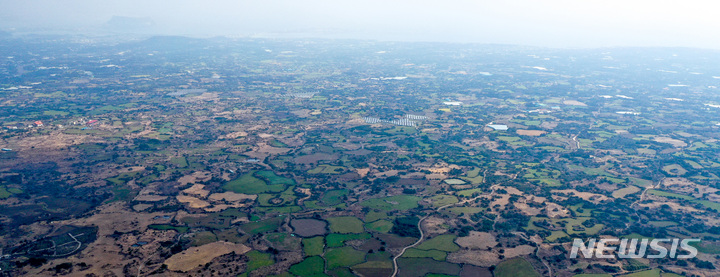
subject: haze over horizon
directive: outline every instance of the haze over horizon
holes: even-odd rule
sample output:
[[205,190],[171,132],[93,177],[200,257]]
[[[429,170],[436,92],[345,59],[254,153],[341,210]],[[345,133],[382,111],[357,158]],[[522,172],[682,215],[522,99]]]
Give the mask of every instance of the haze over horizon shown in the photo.
[[145,34],[197,36],[201,37],[220,36],[327,38],[373,39],[377,40],[515,44],[564,48],[630,46],[689,47],[720,49],[720,36],[709,35],[720,27],[720,18],[713,15],[712,2],[698,0],[682,1],[608,1],[590,0],[582,1],[560,0],[535,1],[529,0],[501,1],[412,1],[406,0],[387,2],[374,0],[356,1],[311,0],[307,1],[273,0],[259,2],[219,0],[201,2],[184,0],[176,1],[103,1],[81,0],[56,1],[44,0],[0,1],[0,30],[21,32],[60,31],[65,33],[94,34],[115,30],[107,28],[107,23],[115,16],[147,19],[155,24],[134,31]]

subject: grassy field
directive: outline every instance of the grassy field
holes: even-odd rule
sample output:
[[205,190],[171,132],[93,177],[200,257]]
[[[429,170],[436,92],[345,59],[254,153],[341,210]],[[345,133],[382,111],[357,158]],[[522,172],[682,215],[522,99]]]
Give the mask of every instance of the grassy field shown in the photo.
[[330,224],[330,228],[331,232],[336,233],[341,233],[345,234],[350,233],[364,233],[363,222],[355,217],[347,217],[337,217],[327,218],[327,220]]
[[678,225],[678,223],[673,221],[651,221],[648,223],[656,227],[666,227]]
[[230,228],[232,229],[220,230],[214,231],[214,232],[217,237],[218,241],[226,241],[234,243],[244,243],[247,239],[247,237],[245,237],[241,236],[235,228]]
[[702,242],[690,242],[689,245],[695,247],[700,252],[710,254],[720,254],[720,244],[713,244],[709,242],[704,242],[700,241]]
[[289,272],[298,276],[315,276],[322,275],[324,270],[325,262],[322,257],[317,256],[313,256],[304,259],[303,261],[290,267]]
[[473,167],[473,169],[467,172],[466,175],[466,176],[471,178],[474,177],[479,176],[482,170],[478,167]]
[[430,199],[434,207],[439,207],[451,204],[455,204],[459,201],[457,197],[450,195],[437,195],[430,198]]
[[306,238],[302,240],[303,249],[305,253],[306,256],[311,256],[322,255],[324,248],[324,237],[320,236],[315,237],[311,238]]
[[68,112],[55,110],[47,110],[43,112],[44,115],[53,116],[65,116],[69,114]]
[[323,165],[319,165],[319,166],[315,168],[308,171],[309,174],[339,174],[345,171],[345,168],[340,166]]
[[514,277],[518,276],[529,277],[533,276],[542,277],[542,275],[537,272],[528,261],[523,258],[515,258],[503,262],[498,264],[494,272],[494,276],[499,277]]
[[630,194],[632,194],[636,193],[640,191],[640,188],[633,186],[630,186],[620,189],[617,190],[612,193],[612,197],[617,198],[622,198]]
[[479,184],[483,182],[483,176],[477,176],[473,177],[460,177],[460,178],[469,182],[473,184]]
[[411,248],[406,250],[402,257],[405,258],[431,258],[435,260],[442,261],[446,260],[447,253],[442,251],[436,250],[421,250],[413,248]]
[[171,163],[175,165],[181,168],[189,166],[185,157],[175,157],[170,159],[170,163]]
[[0,199],[4,199],[8,198],[13,194],[7,190],[4,186],[0,186]]
[[531,180],[535,180],[547,186],[552,187],[558,187],[563,185],[558,180],[547,178],[540,178],[538,179],[529,179]]
[[279,227],[282,221],[283,217],[276,217],[256,222],[252,222],[245,224],[240,227],[245,233],[250,234],[256,234],[270,231],[275,230]]
[[381,212],[383,211],[377,212],[373,211],[369,211],[365,216],[364,221],[367,222],[373,222],[380,219],[388,219],[389,217],[386,212]]
[[694,200],[695,198],[691,196],[674,193],[657,190],[652,189],[647,191],[648,194],[665,197],[682,199],[689,200]]
[[385,220],[379,220],[374,222],[365,224],[365,226],[367,229],[383,233],[386,233],[390,231],[393,225],[393,223],[389,221]]
[[706,200],[698,200],[694,202],[696,202],[699,203],[708,208],[716,211],[720,211],[720,203],[710,201]]
[[696,169],[703,169],[704,167],[698,163],[694,161],[689,160],[685,160],[685,162],[693,168]]
[[[392,272],[393,268],[393,264],[389,259],[381,261],[375,260],[371,260],[368,258],[369,261],[364,263],[353,266],[352,269],[357,272],[359,276],[389,276]],[[349,275],[354,277],[355,275]]]
[[448,252],[453,252],[459,250],[460,248],[454,241],[456,237],[455,235],[440,235],[423,242],[415,248],[422,250],[438,250]]
[[[277,194],[259,194],[257,200],[257,201],[260,206],[275,206],[292,205],[297,197],[295,195],[292,190],[295,187],[290,187],[289,189],[279,195]],[[273,201],[278,201],[276,202],[270,202]]]
[[[600,231],[604,226],[603,224],[595,224],[592,228],[588,228],[582,225],[581,223],[591,218],[585,217],[580,217],[573,219],[570,218],[562,219],[568,222],[566,225],[566,230],[565,230],[567,234],[572,235],[583,233],[590,235],[593,235]],[[586,230],[577,231],[573,229],[573,226],[580,226]],[[554,222],[558,220],[553,220]]]
[[346,267],[354,265],[359,264],[365,261],[365,252],[358,251],[351,247],[347,246],[348,247],[334,248],[328,249],[325,255],[328,265],[328,269],[333,269],[339,267]]
[[238,193],[251,194],[258,194],[266,192],[281,192],[285,190],[285,186],[281,184],[271,185],[267,185],[266,182],[252,175],[255,172],[250,172],[238,178],[227,183],[223,187],[223,189],[234,192]]
[[669,174],[678,176],[685,175],[687,172],[681,165],[677,164],[673,164],[662,167],[662,170]]
[[521,139],[520,137],[502,136],[498,136],[497,139],[501,141],[508,142],[508,143],[513,142],[520,141]]
[[214,233],[207,231],[203,232],[195,233],[193,237],[192,236],[192,241],[191,246],[199,246],[203,245],[217,241],[217,237]]
[[367,207],[386,211],[395,210],[407,210],[412,209],[418,207],[417,202],[421,199],[417,196],[403,195],[398,195],[394,196],[382,198],[369,199],[361,203],[361,205]]
[[610,177],[604,177],[600,179],[603,179],[607,181],[612,183],[617,184],[625,183],[626,181],[625,179]]
[[472,197],[475,193],[480,194],[482,193],[482,189],[477,188],[475,189],[470,189],[459,191],[456,194],[460,196],[467,197]]
[[351,272],[349,268],[338,268],[336,269],[327,271],[333,276],[336,277],[356,277],[356,275]]
[[653,182],[650,180],[643,179],[631,177],[628,177],[629,180],[634,184],[641,187],[646,187],[651,186]]
[[339,190],[332,190],[325,192],[325,193],[322,198],[322,201],[325,205],[332,206],[339,204],[343,202],[343,197],[348,194],[349,191],[346,189],[343,189]]
[[272,258],[271,254],[267,253],[260,252],[256,250],[249,251],[245,255],[250,259],[247,263],[247,272],[250,272],[256,269],[274,264],[273,258]]
[[451,185],[461,185],[466,183],[465,181],[457,179],[445,179],[444,182]]
[[257,171],[254,175],[263,179],[269,183],[271,185],[294,185],[295,183],[296,182],[292,179],[276,175],[274,172],[270,171]]
[[326,238],[327,246],[330,247],[340,247],[344,246],[345,241],[361,239],[368,239],[371,237],[370,234],[366,233],[361,233],[363,234],[328,234]]

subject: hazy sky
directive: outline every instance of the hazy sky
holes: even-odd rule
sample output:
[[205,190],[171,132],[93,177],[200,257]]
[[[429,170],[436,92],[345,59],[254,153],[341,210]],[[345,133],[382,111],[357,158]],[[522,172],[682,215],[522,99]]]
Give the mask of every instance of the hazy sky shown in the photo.
[[719,4],[713,0],[520,0],[456,0],[434,1],[412,0],[361,0],[269,0],[247,1],[213,0],[198,1],[178,0],[167,1],[139,0],[0,0],[0,29],[50,28],[89,31],[97,30],[113,16],[150,17],[156,24],[152,31],[161,34],[175,34],[199,36],[234,35],[348,38],[364,38],[385,40],[502,43],[562,47],[638,46],[682,46],[720,49],[720,18],[717,14]]

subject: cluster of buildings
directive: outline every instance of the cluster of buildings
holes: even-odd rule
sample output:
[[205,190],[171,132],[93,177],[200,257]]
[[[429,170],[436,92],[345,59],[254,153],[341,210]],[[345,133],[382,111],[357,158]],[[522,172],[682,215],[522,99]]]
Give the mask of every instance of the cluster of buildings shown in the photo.
[[41,121],[34,121],[33,123],[25,125],[27,124],[25,123],[16,123],[18,124],[3,126],[7,129],[11,129],[13,130],[26,128],[43,127],[44,125],[45,124]]

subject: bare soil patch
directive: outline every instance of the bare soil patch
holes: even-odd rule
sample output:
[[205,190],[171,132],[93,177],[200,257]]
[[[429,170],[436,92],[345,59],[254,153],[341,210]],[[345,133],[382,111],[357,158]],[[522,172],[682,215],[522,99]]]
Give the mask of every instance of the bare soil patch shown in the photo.
[[218,201],[234,202],[241,201],[246,199],[254,201],[257,197],[257,195],[253,195],[243,194],[231,192],[225,192],[223,193],[217,193],[211,194],[208,198],[209,200]]
[[356,172],[362,177],[368,176],[367,175],[370,170],[370,168],[358,168],[360,169],[356,169]]
[[585,200],[588,201],[595,203],[598,203],[611,199],[606,196],[599,194],[592,193],[588,192],[580,192],[576,190],[572,189],[567,189],[565,190],[552,190],[551,193],[556,194],[572,194]]
[[205,186],[201,184],[196,184],[191,187],[182,191],[185,193],[191,195],[195,195],[201,198],[206,198],[209,193],[209,191],[204,189]]
[[234,252],[237,254],[244,254],[252,249],[242,244],[236,244],[228,242],[215,242],[213,243],[207,244],[197,247],[193,247],[174,255],[167,259],[165,262],[169,270],[186,272],[207,263],[220,256]]
[[545,214],[550,218],[567,217],[571,216],[570,215],[569,210],[568,210],[564,207],[555,203],[550,202],[548,203],[547,203],[544,209]]
[[441,218],[433,216],[432,216],[425,219],[422,224],[423,225],[423,229],[427,231],[429,233],[438,234],[442,234],[447,232],[448,230],[446,226],[444,226],[445,224],[445,220]]
[[211,205],[209,203],[203,200],[199,199],[195,197],[183,195],[179,195],[175,197],[177,198],[177,200],[182,203],[187,203],[189,207],[194,208],[203,208]]
[[447,261],[454,263],[463,264],[469,264],[477,266],[488,267],[499,264],[501,260],[498,253],[487,251],[461,250],[456,252],[450,253],[447,257]]
[[530,136],[540,136],[547,133],[546,131],[536,130],[518,130],[515,132],[519,135]]
[[584,103],[576,100],[565,100],[564,99],[563,104],[567,105],[578,106],[588,106]]
[[513,248],[505,248],[504,254],[506,258],[511,258],[519,256],[527,255],[531,254],[535,251],[535,247],[528,245],[520,245]]
[[227,139],[235,139],[239,137],[245,137],[249,134],[246,132],[242,131],[238,131],[225,135],[226,140]]
[[517,202],[513,205],[517,208],[524,214],[526,215],[533,216],[540,214],[542,211],[542,209],[533,207],[530,207],[527,203]]
[[686,147],[688,145],[685,142],[677,139],[675,139],[668,137],[654,137],[653,140],[657,142],[670,144],[675,147],[678,148]]
[[468,248],[472,250],[487,250],[488,247],[495,247],[498,243],[494,235],[490,233],[484,232],[471,231],[468,237],[459,237],[454,241],[463,248]]

